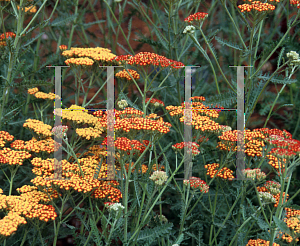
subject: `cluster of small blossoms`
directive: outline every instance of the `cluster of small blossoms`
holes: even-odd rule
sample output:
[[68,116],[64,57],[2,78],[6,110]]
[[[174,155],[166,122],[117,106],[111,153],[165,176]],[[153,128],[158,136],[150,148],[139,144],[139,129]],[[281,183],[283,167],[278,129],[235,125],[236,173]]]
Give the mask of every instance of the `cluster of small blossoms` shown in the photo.
[[183,180],[183,184],[186,186],[190,185],[190,187],[194,189],[198,189],[199,188],[201,192],[206,193],[209,191],[209,186],[206,184],[207,183],[199,178],[195,177],[190,177],[190,179],[188,180]]
[[65,61],[66,65],[71,65],[76,67],[77,66],[83,66],[81,67],[85,68],[89,66],[92,66],[94,62],[92,59],[88,58],[84,57],[86,58],[70,58],[66,60]]
[[[256,156],[261,157],[263,148],[261,148],[265,146],[263,140],[265,137],[263,133],[257,132],[255,131],[251,132],[250,130],[246,130],[245,132],[244,130],[245,142],[245,153],[249,156]],[[221,136],[217,137],[222,141],[218,142],[218,146],[221,150],[230,151],[237,151],[237,145],[236,147],[237,138],[238,140],[237,135],[240,131],[236,130],[232,131],[229,131],[223,132]]]
[[[128,68],[128,72],[125,69],[115,74],[115,76],[120,78],[123,79],[131,81],[133,79],[129,76],[131,75],[135,80],[139,79],[140,77],[140,76],[135,70],[129,69]],[[129,71],[130,75],[128,74]]]
[[300,232],[300,221],[298,217],[291,217],[287,218],[284,218],[284,221],[289,228],[292,229],[292,235],[286,234],[288,233],[283,233],[280,231],[278,236],[276,237],[281,239],[287,241],[285,242],[291,243],[294,239],[296,243],[297,242],[299,241],[299,238],[295,237],[295,234]]
[[168,177],[166,173],[167,172],[161,171],[156,171],[148,178],[155,182],[156,185],[160,186],[164,185],[162,184],[167,181]]
[[297,8],[300,8],[300,0],[290,0],[290,4],[293,5],[297,5]]
[[242,173],[246,176],[244,177],[249,178],[254,180],[256,179],[257,181],[261,181],[265,179],[266,179],[266,174],[259,169],[258,168],[254,169],[246,168],[248,169],[243,170]]
[[[125,137],[119,137],[114,141],[114,145],[121,153],[126,152],[129,156],[130,154],[131,153],[127,151],[139,151],[140,153],[144,153],[142,152],[147,148],[142,143],[137,140],[131,140]],[[101,144],[103,145],[107,145],[107,138],[106,136],[104,140]],[[135,154],[134,152],[133,155]]]
[[[39,92],[34,93],[34,96],[39,99],[47,99],[52,100],[59,99],[61,98],[57,95],[53,93],[47,93],[41,92],[37,91]],[[32,92],[31,94],[33,94]]]
[[[247,244],[246,246],[268,246],[270,245],[270,241],[267,241],[262,239],[258,239],[254,240],[255,239],[250,239]],[[273,243],[273,246],[280,246],[279,244],[275,243]]]
[[0,150],[0,164],[17,165],[23,165],[24,160],[27,159],[31,158],[31,154],[26,151],[16,151],[9,148],[2,148],[4,149]]
[[233,174],[232,176],[233,171],[226,167],[223,168],[218,172],[219,171],[215,169],[219,167],[219,165],[218,163],[214,163],[212,164],[208,164],[203,167],[207,169],[207,175],[213,178],[216,174],[218,171],[217,177],[220,177],[224,179],[233,180],[234,178]]
[[0,35],[0,46],[6,46],[6,45],[5,36],[7,40],[10,36],[11,37],[13,38],[17,35],[15,33],[11,32],[7,32]]
[[163,118],[154,113],[152,113],[146,116],[146,118],[147,118],[160,121],[163,122]]
[[126,207],[122,206],[122,204],[120,203],[106,202],[104,203],[105,207],[106,207],[110,210],[108,211],[112,211],[112,210],[117,212],[118,211],[122,210]]
[[60,144],[51,138],[47,138],[43,140],[38,141],[36,138],[32,138],[31,140],[27,141],[20,140],[16,140],[10,144],[10,147],[15,149],[18,150],[27,150],[36,153],[45,152],[52,153],[58,150],[60,145]]
[[34,88],[28,89],[28,93],[32,95],[39,91],[40,90],[36,87]]
[[279,182],[273,181],[267,181],[264,185],[269,192],[273,195],[278,195],[276,194],[280,193],[281,184]]
[[[112,202],[117,201],[117,203],[122,196],[122,194],[119,189],[115,187],[120,184],[116,181],[101,181],[94,178],[94,175],[97,174],[97,169],[99,162],[92,158],[82,158],[78,159],[79,164],[83,173],[81,173],[78,163],[70,163],[63,159],[61,163],[62,173],[62,179],[60,180],[54,179],[54,158],[50,159],[44,160],[40,158],[34,158],[31,162],[34,167],[31,171],[37,176],[30,181],[36,186],[40,186],[44,188],[52,187],[56,190],[60,189],[67,190],[73,190],[84,193],[91,192],[91,196],[98,199],[107,198],[111,200]],[[105,178],[105,168],[101,168],[99,173],[98,178]]]
[[275,10],[276,7],[274,5],[267,3],[263,3],[259,1],[254,1],[250,3],[252,4],[246,4],[238,5],[238,7],[241,11],[242,12],[246,11],[249,12],[253,9],[259,12],[264,12],[271,11]]
[[127,107],[128,105],[127,101],[125,100],[119,100],[121,101],[117,101],[119,102],[117,103],[119,107],[119,108],[123,109]]
[[99,47],[93,48],[77,48],[71,47],[71,49],[69,50],[63,50],[62,55],[68,58],[79,58],[84,59],[82,58],[86,59],[81,61],[87,61],[88,65],[92,65],[90,61],[96,62],[97,66],[101,63],[103,65],[117,65],[113,60],[116,56],[117,55],[111,53],[111,50],[104,48]]
[[68,49],[67,45],[60,45],[59,48],[61,51],[67,50]]
[[[28,6],[30,7],[25,7],[24,11],[27,13],[36,13],[37,11],[37,7],[35,6]],[[20,9],[20,6],[17,6],[18,10]]]
[[265,202],[268,203],[276,203],[276,200],[273,195],[268,192],[259,192],[259,196],[260,200]]
[[50,131],[52,127],[49,125],[45,124],[41,121],[34,119],[27,119],[25,123],[24,122],[23,127],[29,128],[29,129],[34,131],[37,134],[42,135],[48,137],[52,136],[51,135],[51,131]]
[[[170,123],[159,120],[154,120],[147,118],[139,117],[144,113],[138,110],[130,108],[126,108],[125,110],[119,111],[114,108],[115,117],[115,121],[113,126],[115,131],[131,132],[131,131],[139,133],[140,131],[144,131],[149,134],[149,131],[154,134],[164,134],[169,132],[172,125]],[[102,110],[92,113],[99,118],[99,122],[103,125],[107,127],[107,111],[104,112],[104,114]]]
[[4,218],[0,220],[0,235],[4,236],[5,237],[12,235],[13,233],[17,231],[18,226],[22,225],[23,224],[27,224],[25,218],[17,214],[18,213],[9,212]]
[[[274,207],[277,207],[279,204],[280,196],[280,192],[277,187],[278,187],[278,183],[276,182],[272,183],[272,181],[270,185],[270,183],[267,183],[267,188],[266,186],[262,187],[257,187],[257,191],[260,192],[264,192],[268,193],[272,196],[274,197],[276,205],[275,203]],[[283,192],[282,196],[282,200],[284,198],[285,194],[285,192]],[[287,193],[286,197],[286,201],[289,196]],[[271,192],[272,189],[273,195]],[[275,193],[278,192],[277,194]],[[283,202],[284,204],[284,201]]]
[[186,26],[183,32],[185,35],[185,33],[192,34],[195,32],[195,27],[190,25],[188,26]]
[[157,218],[158,220],[163,222],[166,223],[168,222],[168,220],[163,214],[161,215],[155,215],[154,217],[155,221]]
[[[86,128],[76,129],[76,133],[81,135],[79,136],[87,138],[95,137],[99,137],[100,135],[103,131],[102,125],[98,119],[92,115],[88,114],[88,110],[86,110],[82,107],[74,105],[73,105],[68,109],[55,109],[55,115],[61,116],[63,120],[64,119],[70,121],[74,121],[78,124],[88,124],[93,126],[93,128]],[[93,134],[93,130],[94,132],[96,134]]]
[[185,146],[189,148],[188,152],[191,152],[193,157],[201,153],[200,152],[199,149],[198,151],[199,146],[200,145],[194,142],[180,142],[182,143],[177,143],[174,145],[172,145],[172,149],[176,152],[183,149]]
[[150,65],[164,67],[171,67],[177,69],[185,65],[183,63],[169,59],[163,56],[158,55],[154,53],[146,52],[141,52],[133,56],[123,56],[117,60],[135,66],[148,66]]
[[291,64],[292,65],[296,66],[299,65],[300,65],[299,53],[298,55],[298,53],[294,51],[289,51],[291,52],[287,53],[287,57],[290,58]]
[[14,139],[14,136],[10,135],[8,132],[4,131],[0,131],[0,147],[3,148],[5,146],[6,142],[11,141]]
[[150,100],[150,104],[151,104],[156,107],[161,107],[165,106],[164,102],[160,100],[152,98],[151,101],[150,98],[146,98],[145,103],[148,103],[149,99]]
[[53,127],[53,129],[51,131],[52,135],[57,136],[55,137],[60,139],[64,136],[66,136],[66,132],[68,131],[68,126],[60,126],[62,125]]
[[201,22],[205,20],[208,16],[208,13],[198,12],[196,13],[191,15],[184,19],[184,21],[190,23],[195,24],[192,22]]

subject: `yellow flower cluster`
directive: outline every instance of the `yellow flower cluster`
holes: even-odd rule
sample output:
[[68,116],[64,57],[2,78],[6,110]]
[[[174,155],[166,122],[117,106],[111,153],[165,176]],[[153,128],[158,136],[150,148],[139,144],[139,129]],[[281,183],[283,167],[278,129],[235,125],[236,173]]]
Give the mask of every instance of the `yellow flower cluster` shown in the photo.
[[38,141],[37,139],[33,138],[31,140],[24,142],[26,141],[20,140],[16,140],[10,144],[11,148],[13,148],[19,150],[26,150],[38,153],[42,151],[50,153],[54,153],[53,152],[58,150],[60,144],[56,142],[56,141],[49,137],[44,140],[42,140]]
[[[36,13],[37,11],[37,7],[35,6],[28,6],[30,7],[25,7],[25,12],[28,13]],[[17,6],[18,10],[20,9],[20,6]]]
[[[122,193],[115,186],[119,185],[119,183],[115,181],[102,181],[93,178],[96,173],[96,169],[98,165],[98,161],[92,158],[84,158],[78,159],[83,175],[82,177],[77,163],[70,163],[63,159],[61,164],[62,168],[62,180],[54,180],[54,159],[43,160],[40,158],[34,158],[31,162],[34,167],[32,172],[38,176],[30,181],[36,186],[50,187],[54,185],[54,189],[62,189],[67,190],[72,189],[78,192],[84,192],[82,193],[92,192],[92,196],[96,198],[104,198],[106,197],[112,201],[118,201],[122,197]],[[104,167],[100,169],[99,178],[104,177],[106,168]],[[102,166],[106,165],[104,161]]]
[[92,127],[77,129],[76,128],[76,133],[80,136],[88,139],[88,140],[92,137],[97,138],[95,137],[99,137],[102,134],[103,130],[103,124],[106,124],[106,122],[101,123],[97,118],[92,115],[88,114],[88,110],[86,110],[82,107],[76,105],[72,105],[69,109],[55,109],[55,115],[58,115],[62,117],[62,119],[65,119],[70,121],[74,121],[79,124],[88,124],[94,126]]
[[8,132],[4,131],[0,131],[0,146],[2,149],[5,145],[7,141],[12,141],[14,137],[15,136],[10,135]]
[[70,58],[65,61],[66,65],[70,65],[81,66],[79,65],[88,66],[92,66],[94,62],[92,59],[86,58]]
[[37,98],[42,99],[48,99],[53,100],[58,99],[59,101],[60,97],[59,96],[53,93],[52,93],[37,92],[33,95]]
[[34,94],[40,90],[36,87],[34,88],[28,89],[28,93],[30,94]]
[[16,191],[23,193],[19,196],[6,196],[0,192],[0,210],[5,210],[9,212],[4,218],[0,220],[0,235],[9,236],[16,231],[19,225],[28,223],[24,218],[37,218],[43,221],[55,220],[57,216],[54,207],[50,205],[39,204],[39,201],[48,202],[53,198],[58,198],[57,194],[52,194],[45,191],[44,192],[35,190],[38,188],[28,186],[24,186]]
[[207,169],[207,175],[213,178],[216,174],[218,171],[217,177],[220,177],[224,179],[233,180],[234,178],[233,174],[232,176],[233,171],[226,167],[224,167],[218,172],[219,171],[215,169],[219,167],[219,165],[218,163],[214,163],[212,164],[208,164],[203,167]]
[[[72,58],[76,60],[69,60],[71,59],[65,61],[67,65],[71,61],[74,63],[73,61],[82,62],[88,61],[88,65],[92,65],[95,61],[103,63],[101,64],[113,65],[117,63],[113,61],[112,60],[117,56],[113,54],[112,55],[111,50],[104,48],[99,47],[93,48],[79,48],[71,47],[71,49],[70,50],[66,50],[62,52],[62,55],[68,58]],[[79,58],[85,60],[77,60]]]
[[31,156],[31,154],[25,151],[16,151],[9,148],[5,148],[1,150],[0,151],[0,163],[4,164],[15,165],[22,165],[24,160],[30,158]]
[[45,135],[43,136],[50,137],[51,135],[51,128],[53,128],[49,125],[45,124],[41,121],[34,119],[27,119],[25,123],[24,122],[23,127],[26,127],[38,134]]

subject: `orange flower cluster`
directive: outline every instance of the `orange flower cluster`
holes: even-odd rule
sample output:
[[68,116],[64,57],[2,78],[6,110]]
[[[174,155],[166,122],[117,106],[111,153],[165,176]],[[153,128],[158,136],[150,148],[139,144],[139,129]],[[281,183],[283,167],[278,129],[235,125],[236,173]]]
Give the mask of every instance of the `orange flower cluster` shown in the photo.
[[154,113],[152,113],[146,116],[146,118],[147,118],[160,121],[162,122],[163,120],[163,118]]
[[[168,133],[170,130],[171,124],[167,122],[160,120],[154,120],[147,118],[140,117],[144,113],[135,109],[130,108],[126,108],[126,109],[121,111],[114,109],[115,120],[111,127],[114,127],[114,131],[121,131],[128,132],[132,130],[137,132],[144,131],[151,131],[155,133],[153,134]],[[97,116],[102,125],[107,125],[107,111],[104,112],[101,110],[93,113],[93,115]]]
[[2,149],[5,145],[7,141],[12,141],[14,138],[14,136],[10,135],[8,132],[4,131],[0,131],[0,146]]
[[[219,124],[212,120],[212,118],[217,118],[219,115],[218,111],[213,109],[211,110],[206,110],[210,107],[203,106],[205,105],[200,102],[192,102],[192,108],[191,106],[192,112],[192,119],[191,123],[189,118],[186,124],[190,124],[197,130],[199,130],[203,132],[219,132],[221,128]],[[179,118],[180,122],[184,122],[185,120],[184,113],[185,103],[181,103],[183,104],[180,106],[168,106],[167,105],[166,110],[171,111],[168,113],[172,116],[176,116],[177,115],[182,118]]]
[[289,228],[293,230],[292,235],[287,234],[280,231],[280,234],[283,234],[276,237],[279,238],[281,237],[281,239],[286,241],[289,243],[291,243],[294,239],[297,243],[299,240],[300,239],[294,236],[295,233],[299,233],[300,227],[299,221],[300,217],[300,210],[285,208],[286,212],[286,217],[284,220]]
[[59,48],[61,51],[67,50],[68,49],[67,45],[60,45]]
[[[30,7],[25,7],[25,12],[28,13],[36,13],[37,11],[37,7],[35,6],[28,6]],[[17,6],[18,10],[20,9],[20,6]]]
[[[128,72],[125,69],[115,74],[115,76],[120,78],[123,79],[129,80],[129,81],[133,79],[129,76],[131,75],[135,80],[139,79],[140,77],[140,76],[135,70],[129,69],[128,68]],[[129,71],[130,75],[128,74]]]
[[111,59],[111,61],[117,62],[119,64],[117,65],[127,64],[128,59],[129,60],[134,56],[130,55],[119,55],[121,56],[117,56]]
[[201,21],[205,20],[208,16],[208,13],[198,12],[196,13],[191,15],[184,19],[185,22],[193,23],[191,22],[195,21]]
[[197,177],[190,177],[190,179],[188,180],[183,180],[184,185],[190,185],[192,189],[197,189],[199,188],[201,192],[206,193],[208,193],[209,189],[209,187],[206,183],[206,182]]
[[197,143],[193,142],[180,142],[182,143],[177,143],[174,145],[172,145],[172,149],[176,152],[179,150],[181,150],[186,146],[190,149],[187,151],[191,151],[189,150],[191,149],[193,157],[196,155],[200,154],[200,151],[197,149],[200,147]]
[[165,106],[164,102],[160,100],[152,98],[151,101],[150,98],[146,98],[145,103],[148,103],[149,99],[150,100],[150,104],[152,104],[156,107],[162,106],[161,107]]
[[[267,241],[262,239],[258,239],[254,240],[255,239],[250,239],[247,244],[246,246],[269,246],[270,242],[271,241]],[[273,243],[273,246],[280,246],[279,244],[275,243]]]
[[31,140],[24,142],[26,141],[20,140],[16,140],[10,144],[10,147],[19,150],[26,150],[38,153],[43,152],[41,151],[47,152],[50,154],[59,149],[60,144],[51,138],[47,138],[44,140],[40,140],[39,142],[36,138],[32,138]]
[[299,217],[300,219],[300,210],[293,209],[285,207],[287,208],[285,208],[286,212],[286,216],[287,218],[294,217]]
[[0,151],[0,163],[4,164],[13,165],[23,165],[23,161],[26,159],[29,159],[31,156],[31,154],[25,151],[18,151],[12,150],[9,148],[5,148],[1,150]]
[[[95,198],[106,198],[106,197],[112,201],[118,201],[122,197],[122,193],[115,186],[119,185],[119,183],[115,181],[101,181],[94,178],[94,175],[97,174],[98,161],[92,158],[84,158],[78,159],[83,175],[82,177],[77,163],[70,163],[63,159],[61,163],[62,171],[62,179],[60,180],[54,179],[54,159],[43,160],[40,158],[34,158],[31,162],[34,167],[32,172],[38,176],[30,181],[36,186],[49,187],[53,186],[55,190],[60,189],[68,190],[72,189],[78,192],[84,192],[82,193],[92,192],[91,195]],[[107,167],[104,162],[102,166],[98,175],[98,178],[105,178]]]
[[88,58],[84,57],[86,58],[70,58],[65,61],[66,65],[71,65],[78,66],[82,65],[87,67],[88,66],[92,66],[94,62],[92,59]]
[[[279,193],[275,195],[273,195],[276,200],[276,205],[275,203],[274,207],[278,207],[280,198],[280,193]],[[285,201],[283,200],[285,195],[285,192],[283,192],[282,197],[282,203],[288,202],[287,201],[288,196],[289,198],[289,194],[286,195],[286,200]]]
[[25,123],[24,122],[23,127],[29,128],[29,129],[34,131],[36,133],[40,135],[47,136],[45,137],[50,137],[51,135],[51,128],[53,128],[49,125],[45,124],[41,121],[34,119],[27,119]]
[[297,5],[297,8],[300,8],[300,0],[290,0],[290,4],[293,5]]
[[[220,177],[224,179],[233,180],[234,178],[233,174],[232,176],[233,171],[226,167],[225,167],[220,170],[220,171],[217,175],[217,177]],[[214,163],[212,164],[208,164],[203,167],[209,170],[207,170],[207,175],[211,177],[212,179],[215,176],[218,171],[218,170],[215,169],[219,167],[219,165],[218,163]]]
[[[263,140],[265,137],[263,133],[257,132],[255,131],[251,132],[251,130],[246,130],[244,131],[245,135],[245,153],[249,156],[258,156],[258,157],[262,156],[262,147],[265,146]],[[222,133],[222,136],[217,137],[222,140],[219,142],[217,147],[223,150],[230,151],[237,151],[237,146],[235,146],[237,141],[237,135],[239,131],[238,130],[234,130],[232,131],[227,131]]]
[[267,3],[263,3],[259,1],[253,1],[252,4],[246,4],[238,5],[238,7],[241,11],[242,12],[246,11],[249,12],[253,9],[259,12],[266,12],[271,10],[271,11],[275,10],[276,7],[274,5]]
[[10,36],[11,37],[13,38],[17,35],[15,33],[11,32],[7,32],[0,35],[0,46],[6,46],[6,45],[5,36],[7,40]]
[[34,93],[34,96],[39,99],[46,99],[53,100],[58,99],[59,101],[60,97],[59,96],[53,93],[35,92],[37,93]]
[[[131,140],[125,137],[118,137],[114,142],[115,147],[122,152],[127,152],[128,155],[131,153],[127,151],[134,151],[136,150],[141,152],[139,153],[143,153],[143,151],[147,148],[142,143],[137,140]],[[106,136],[104,140],[101,144],[103,145],[107,145],[107,138]],[[135,154],[134,152],[133,154]],[[149,141],[148,142],[149,144]]]
[[32,95],[39,91],[40,90],[36,87],[34,88],[28,89],[28,93]]
[[171,67],[177,69],[185,65],[183,63],[169,59],[163,56],[158,55],[154,53],[146,52],[140,52],[134,56],[126,55],[128,56],[123,56],[116,58],[119,62],[122,61],[130,65],[137,66],[149,66],[149,65],[165,67]]
[[36,190],[36,187],[24,186],[16,190],[23,193],[19,196],[7,196],[0,193],[0,208],[9,212],[0,222],[0,235],[9,236],[16,231],[19,225],[28,223],[25,219],[26,218],[30,219],[37,218],[42,221],[48,222],[50,220],[54,220],[57,216],[55,209],[52,205],[39,204],[40,201],[46,202],[50,202],[50,199],[58,197],[54,192],[54,195],[45,191],[44,192]]

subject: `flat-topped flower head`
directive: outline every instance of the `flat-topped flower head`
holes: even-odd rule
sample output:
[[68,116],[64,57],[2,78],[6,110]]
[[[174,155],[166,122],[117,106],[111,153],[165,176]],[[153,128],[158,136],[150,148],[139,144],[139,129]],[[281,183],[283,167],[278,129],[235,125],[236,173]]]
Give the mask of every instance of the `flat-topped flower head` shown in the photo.
[[196,13],[191,15],[184,19],[185,22],[191,23],[193,24],[198,22],[202,22],[208,17],[208,13],[198,12]]
[[158,55],[154,53],[146,52],[140,52],[127,61],[127,64],[137,66],[151,66],[149,65],[164,67],[171,67],[177,69],[179,69],[178,65],[179,66],[184,66],[184,64],[180,62],[170,60],[163,56]]
[[12,141],[14,138],[14,136],[10,135],[8,132],[4,131],[0,131],[0,146],[1,148],[5,146],[6,142]]
[[206,184],[207,183],[199,178],[195,177],[190,177],[189,180],[183,180],[183,184],[186,186],[190,185],[191,187],[191,188],[195,189],[199,189],[201,192],[206,193],[209,191],[209,186]]
[[28,128],[36,133],[36,134],[41,135],[48,137],[52,136],[51,135],[51,131],[50,131],[52,127],[49,125],[45,124],[41,121],[34,119],[27,119],[23,126],[24,127]]
[[94,62],[92,59],[88,58],[70,58],[65,61],[66,65],[69,65],[75,67],[80,67],[84,68],[84,69],[92,66]]
[[[268,241],[261,239],[250,239],[247,244],[246,246],[268,246],[270,245],[270,241]],[[279,244],[275,243],[273,243],[273,246],[280,246]]]
[[166,173],[167,172],[161,171],[156,171],[148,178],[154,181],[156,185],[161,186],[167,181],[168,177]]
[[247,1],[251,3],[250,4],[246,4],[238,5],[238,7],[241,11],[242,12],[251,12],[249,11],[253,10],[257,13],[264,12],[269,12],[275,10],[276,7],[274,5],[267,3],[263,3],[259,1]]
[[244,177],[252,179],[254,180],[261,181],[265,179],[266,178],[266,174],[259,169],[258,168],[254,169],[246,168],[248,169],[243,170],[242,173],[246,176]]
[[[128,68],[128,73],[125,69],[115,74],[115,76],[121,79],[127,80],[130,81],[132,80],[132,78],[136,80],[140,78],[140,76],[135,70],[129,69]],[[130,76],[129,74],[130,72]]]

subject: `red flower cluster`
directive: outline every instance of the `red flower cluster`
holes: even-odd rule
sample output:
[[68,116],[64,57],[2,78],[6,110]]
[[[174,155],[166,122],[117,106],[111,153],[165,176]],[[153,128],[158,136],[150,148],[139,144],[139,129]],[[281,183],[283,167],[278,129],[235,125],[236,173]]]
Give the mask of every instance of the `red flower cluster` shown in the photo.
[[194,21],[201,21],[205,19],[206,17],[207,19],[208,13],[198,12],[196,13],[191,15],[184,19],[185,22],[189,22],[190,23]]

